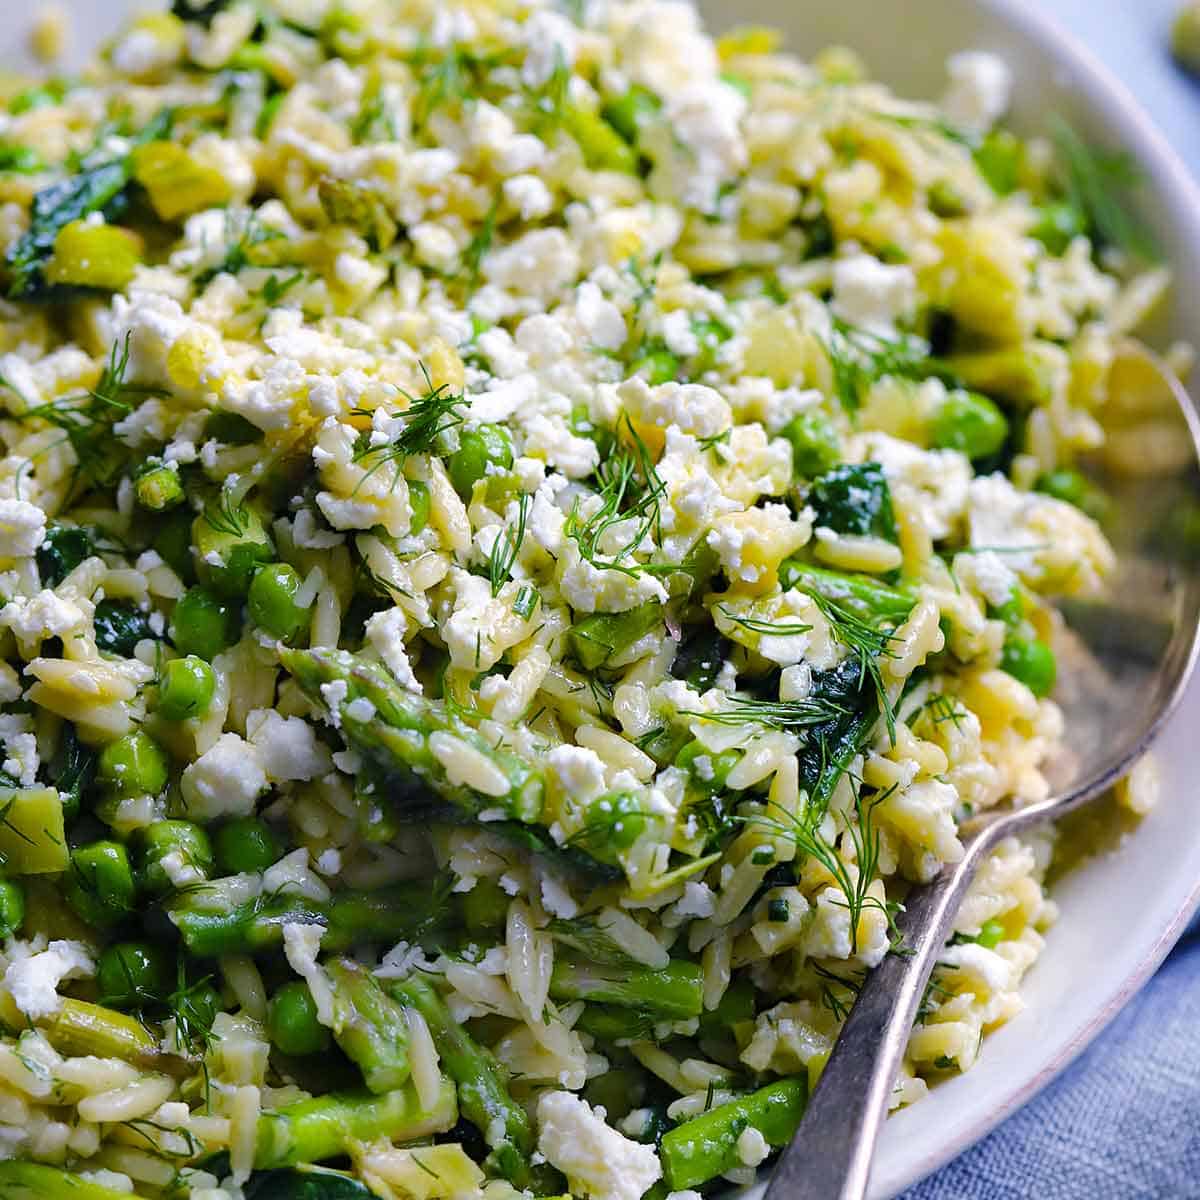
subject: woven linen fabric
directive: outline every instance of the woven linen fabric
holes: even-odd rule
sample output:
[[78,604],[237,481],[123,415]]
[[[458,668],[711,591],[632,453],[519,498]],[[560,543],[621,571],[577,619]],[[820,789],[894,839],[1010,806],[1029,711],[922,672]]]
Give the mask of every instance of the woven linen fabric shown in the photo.
[[1200,921],[1196,921],[1161,969],[1110,1026],[1068,1071],[973,1149],[901,1196],[900,1200],[1183,1200],[1200,1196]]

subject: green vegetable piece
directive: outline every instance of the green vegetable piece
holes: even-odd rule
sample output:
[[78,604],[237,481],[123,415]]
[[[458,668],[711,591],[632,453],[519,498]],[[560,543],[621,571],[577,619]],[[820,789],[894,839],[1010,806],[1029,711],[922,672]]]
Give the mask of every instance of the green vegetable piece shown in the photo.
[[1066,202],[1052,202],[1041,207],[1038,218],[1029,231],[1029,236],[1042,243],[1052,255],[1061,256],[1075,238],[1086,234],[1086,218],[1074,204]]
[[236,642],[239,634],[240,618],[237,607],[202,587],[196,586],[189,589],[176,604],[171,627],[171,636],[175,646],[183,655],[192,655],[210,661],[222,651]]
[[746,1128],[754,1127],[772,1148],[780,1148],[789,1142],[800,1122],[807,1099],[807,1085],[804,1076],[777,1081],[750,1094],[716,1107],[675,1127],[663,1135],[660,1145],[660,1157],[667,1186],[672,1190],[692,1189],[741,1164],[736,1143]]
[[119,797],[131,797],[145,795],[158,796],[166,786],[169,776],[169,762],[163,749],[144,731],[136,730],[110,743],[101,751],[97,766],[97,780],[110,794]]
[[182,146],[175,142],[159,141],[136,147],[132,155],[133,178],[145,189],[155,213],[164,221],[174,221],[203,209],[219,207],[231,199],[230,185],[220,171],[197,160]]
[[46,587],[55,587],[85,559],[93,553],[91,538],[86,530],[76,526],[50,524],[43,542],[36,552],[36,560],[42,585]]
[[70,89],[68,82],[62,79],[50,79],[20,92],[9,101],[8,112],[14,116],[46,107],[51,107],[61,104]]
[[469,891],[462,894],[460,902],[464,925],[472,933],[502,928],[505,924],[509,897],[500,886],[498,881],[491,877],[481,877]]
[[514,458],[510,434],[502,425],[484,424],[475,429],[463,431],[460,435],[459,448],[450,456],[447,466],[449,478],[458,493],[465,499],[469,499],[476,482],[490,474],[508,470],[513,466]]
[[185,500],[185,494],[177,467],[173,464],[165,464],[153,459],[134,478],[134,496],[139,505],[152,512],[164,512],[176,507]]
[[949,394],[934,413],[930,431],[931,444],[937,448],[959,450],[973,460],[987,458],[999,452],[1007,440],[1009,429],[1007,418],[995,403],[979,392],[955,391]]
[[323,175],[318,182],[318,196],[326,217],[331,223],[347,225],[361,233],[375,251],[384,251],[394,242],[399,229],[383,197],[377,189],[364,181],[340,179]]
[[68,997],[63,999],[52,1021],[45,1028],[46,1037],[59,1052],[73,1056],[92,1055],[105,1058],[118,1058],[150,1070],[177,1070],[182,1062],[160,1049],[161,1038],[147,1028],[139,1019],[93,1003]]
[[410,535],[416,535],[423,531],[428,523],[430,510],[430,494],[428,486],[423,482],[416,480],[407,480],[410,514],[410,524],[409,531]]
[[131,605],[106,597],[95,606],[94,627],[97,646],[100,650],[127,658],[131,658],[139,641],[155,638],[147,616]]
[[248,505],[225,504],[209,504],[193,523],[192,537],[196,553],[196,571],[201,583],[216,595],[226,599],[239,600],[247,595],[256,570],[274,557],[274,547],[260,514]]
[[1005,937],[1005,929],[1002,923],[996,920],[989,920],[982,925],[979,935],[974,939],[976,943],[988,949],[994,949]]
[[0,1162],[0,1194],[7,1200],[128,1200],[128,1194],[60,1168],[32,1162],[11,1159]]
[[680,360],[667,348],[658,348],[646,351],[630,365],[630,375],[641,375],[652,387],[677,379],[681,369]]
[[[459,814],[474,818],[485,808],[500,808],[516,821],[536,821],[541,815],[546,784],[544,764],[525,761],[504,749],[495,747],[460,716],[448,710],[443,702],[417,695],[399,686],[383,668],[345,652],[325,649],[303,651],[282,649],[279,659],[305,692],[319,704],[327,705],[331,691],[322,684],[343,682],[342,698],[334,705],[344,739],[387,774],[404,779],[416,775]],[[486,757],[508,783],[505,791],[478,792],[463,782],[451,782],[429,743],[432,735],[447,731]],[[371,702],[372,715],[365,719],[353,702],[360,697]],[[407,788],[406,803],[422,801]]]
[[429,981],[419,976],[386,984],[389,993],[400,1003],[416,1009],[424,1019],[434,1040],[442,1067],[458,1087],[458,1102],[464,1117],[477,1127],[491,1149],[489,1163],[518,1189],[530,1186],[530,1157],[534,1144],[528,1113],[510,1095],[505,1071],[490,1052],[477,1044],[452,1016],[444,1001]]
[[337,960],[326,964],[326,970],[333,987],[333,1036],[339,1047],[360,1069],[367,1088],[375,1094],[387,1093],[401,1086],[409,1078],[408,1029],[403,1010],[364,967],[349,960]]
[[577,660],[585,670],[594,670],[628,649],[661,623],[663,608],[658,602],[651,602],[620,613],[595,613],[578,620],[568,632],[568,643]]
[[70,856],[71,869],[64,882],[66,900],[82,919],[101,930],[121,922],[133,911],[135,902],[135,887],[133,875],[125,847],[114,841],[98,841],[75,849]]
[[366,1091],[336,1092],[314,1097],[261,1115],[258,1124],[255,1167],[260,1169],[316,1162],[344,1155],[352,1143],[384,1138],[397,1142],[411,1142],[450,1130],[459,1118],[454,1085],[445,1079],[438,1099],[429,1110],[424,1110],[411,1083],[379,1097]]
[[101,1004],[121,1010],[141,1008],[148,1004],[161,1003],[171,994],[175,981],[176,969],[175,956],[162,946],[144,942],[119,942],[105,948],[99,958],[96,978]]
[[195,575],[191,541],[192,515],[187,509],[178,509],[165,519],[153,534],[152,547],[175,573],[186,582],[194,580]]
[[16,935],[23,923],[25,914],[25,892],[17,882],[5,879],[0,881],[0,936],[5,938]]
[[991,618],[1000,620],[1015,631],[1021,631],[1024,623],[1025,607],[1020,586],[1013,586],[1004,602],[998,606],[989,606],[988,614]]
[[97,754],[79,740],[74,724],[66,721],[62,728],[57,746],[48,768],[50,782],[54,784],[62,799],[64,822],[71,823],[79,813],[83,797],[94,780]]
[[566,101],[562,109],[562,123],[565,130],[577,143],[588,167],[598,170],[609,170],[633,175],[638,169],[638,155],[616,129],[597,112]]
[[237,446],[255,444],[263,440],[264,432],[239,413],[219,409],[213,411],[206,419],[204,429],[205,440],[214,440],[223,444]]
[[299,1057],[319,1053],[328,1049],[331,1041],[329,1031],[317,1018],[317,1008],[307,984],[299,979],[285,984],[274,993],[268,1006],[267,1027],[271,1041],[283,1054]]
[[620,135],[628,144],[637,145],[643,125],[653,120],[661,110],[661,102],[653,93],[639,85],[632,85],[627,91],[604,106],[601,115]]
[[158,898],[176,890],[175,878],[186,878],[188,885],[212,876],[214,866],[214,855],[208,834],[198,825],[188,820],[163,820],[154,822],[138,831],[134,837],[138,887]]
[[613,1124],[619,1121],[635,1108],[643,1106],[646,1094],[646,1075],[640,1069],[613,1065],[608,1070],[589,1079],[582,1094],[589,1104],[603,1106],[606,1111],[606,1120]]
[[964,196],[949,180],[939,179],[930,186],[927,193],[927,204],[932,213],[942,219],[952,219],[964,216],[969,210]]
[[141,261],[139,239],[130,231],[114,225],[95,224],[80,220],[68,223],[56,235],[52,253],[43,266],[45,281],[52,285],[66,285],[110,291],[117,291],[128,285]]
[[987,134],[973,153],[977,167],[995,193],[1002,196],[1010,194],[1018,188],[1024,157],[1024,147],[1020,140],[1008,130],[996,129]]
[[283,841],[268,824],[258,817],[248,816],[234,819],[222,825],[212,836],[216,861],[223,874],[255,873],[263,871],[281,858],[284,852]]
[[682,960],[672,960],[667,967],[657,970],[646,968],[626,968],[574,961],[559,957],[554,965],[550,989],[551,997],[561,1000],[580,1000],[642,1010],[660,1017],[683,1020],[700,1016],[702,1009],[703,974],[700,965]]
[[1034,637],[1025,637],[1014,633],[1005,640],[1000,661],[1001,668],[1022,682],[1039,698],[1049,695],[1053,689],[1056,678],[1056,662],[1053,652],[1047,644]]
[[1105,492],[1079,471],[1066,467],[1053,470],[1040,476],[1035,483],[1035,490],[1073,505],[1095,520],[1102,521],[1109,515],[1110,501]]
[[894,542],[898,539],[889,486],[881,465],[875,461],[857,465],[840,465],[825,473],[814,483],[808,498],[816,513],[815,526],[829,528],[840,534],[879,537]]
[[652,819],[642,810],[639,799],[635,794],[611,790],[596,798],[588,807],[586,822],[573,839],[573,844],[585,849],[588,853],[602,862],[617,863],[619,853],[630,848],[644,832]]
[[793,449],[793,473],[800,478],[811,479],[825,474],[837,464],[841,455],[840,438],[831,421],[822,412],[812,410],[797,415],[779,434],[789,441]]
[[655,1025],[661,1020],[652,1014],[633,1009],[597,1004],[588,1004],[576,1023],[575,1028],[604,1042],[613,1043],[619,1040],[644,1040],[653,1038]]
[[27,146],[3,143],[0,147],[0,172],[22,174],[30,174],[45,170],[47,165],[36,151]]
[[780,565],[779,574],[781,586],[786,590],[795,589],[824,598],[857,617],[872,624],[900,625],[908,617],[916,601],[914,594],[906,589],[888,586],[869,576],[847,574],[811,565],[797,559],[787,559]]
[[255,1171],[242,1187],[243,1200],[376,1200],[377,1195],[350,1174],[330,1168],[302,1163],[290,1168]]
[[64,828],[64,810],[62,798],[55,787],[32,787],[17,789],[0,789],[0,861],[10,875],[49,874],[65,870],[70,862]]
[[215,693],[217,680],[214,670],[206,661],[193,655],[189,655],[168,661],[163,670],[158,689],[157,712],[166,720],[177,721],[202,716],[208,711]]
[[724,790],[728,775],[741,758],[741,752],[737,750],[727,750],[718,754],[709,750],[698,741],[692,740],[680,750],[674,764],[692,775],[692,786],[701,792],[716,793]]
[[756,991],[749,979],[737,978],[732,981],[715,1009],[705,1011],[701,1014],[699,1031],[701,1038],[729,1038],[734,1025],[754,1021],[756,1013]]
[[237,904],[229,902],[228,885],[220,879],[177,894],[168,909],[169,917],[179,930],[185,946],[193,957],[207,958],[233,954],[251,954],[283,945],[282,928],[287,923],[320,924],[325,927],[321,948],[334,953],[362,945],[414,940],[443,922],[447,907],[444,895],[426,882],[396,885],[370,892],[338,892],[327,902],[317,902],[285,892],[275,895],[262,895]]
[[732,330],[721,322],[712,317],[696,317],[691,320],[691,331],[698,341],[699,349],[692,359],[691,370],[692,376],[698,376],[717,367],[720,347],[732,337]]
[[302,586],[303,582],[295,569],[286,563],[274,563],[260,569],[255,575],[249,589],[248,607],[251,618],[256,624],[276,638],[289,643],[296,641],[309,625],[309,610],[298,603],[296,598]]

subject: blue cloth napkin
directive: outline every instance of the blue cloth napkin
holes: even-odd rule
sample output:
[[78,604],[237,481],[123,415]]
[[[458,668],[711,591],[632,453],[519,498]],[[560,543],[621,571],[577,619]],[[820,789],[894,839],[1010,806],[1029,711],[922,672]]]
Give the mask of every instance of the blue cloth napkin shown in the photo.
[[[1199,917],[1157,974],[1109,1028],[1067,1072],[982,1142],[922,1183],[904,1193],[900,1200],[1177,1200],[1200,1197],[1200,921]],[[1028,0],[1039,3],[1116,72],[1167,135],[1178,154],[1200,176],[1200,85],[1173,65],[1167,49],[1171,19],[1183,0]]]

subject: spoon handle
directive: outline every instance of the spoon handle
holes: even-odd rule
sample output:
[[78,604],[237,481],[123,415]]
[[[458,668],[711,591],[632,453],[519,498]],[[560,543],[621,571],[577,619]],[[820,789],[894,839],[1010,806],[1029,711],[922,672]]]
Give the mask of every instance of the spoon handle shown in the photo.
[[902,1057],[927,982],[949,932],[961,900],[993,839],[985,835],[976,836],[967,846],[962,862],[945,870],[931,883],[911,890],[897,924],[903,936],[904,953],[890,953],[868,974],[812,1095],[798,1131],[773,1170],[765,1200],[861,1200],[865,1196],[875,1145]]

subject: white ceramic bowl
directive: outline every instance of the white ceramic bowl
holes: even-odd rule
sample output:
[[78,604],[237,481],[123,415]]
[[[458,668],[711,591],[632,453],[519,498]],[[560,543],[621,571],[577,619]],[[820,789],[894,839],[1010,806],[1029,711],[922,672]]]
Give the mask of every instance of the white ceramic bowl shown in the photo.
[[[1091,863],[1058,886],[1063,918],[1050,934],[1046,953],[1025,981],[1026,1011],[987,1040],[979,1062],[968,1074],[941,1085],[926,1099],[889,1120],[881,1141],[871,1196],[890,1197],[962,1152],[1050,1081],[1097,1035],[1160,963],[1200,901],[1200,841],[1195,834],[1191,731],[1200,727],[1200,684],[1197,680],[1159,745],[1165,788],[1160,806],[1119,852]],[[713,27],[756,22],[783,28],[790,48],[806,55],[834,42],[851,46],[863,55],[875,75],[910,97],[935,97],[943,87],[946,56],[963,48],[982,48],[1000,53],[1015,71],[1014,120],[1025,131],[1036,130],[1049,112],[1061,112],[1094,141],[1131,150],[1147,175],[1143,209],[1177,275],[1172,303],[1156,332],[1162,339],[1198,337],[1191,315],[1200,312],[1200,194],[1183,167],[1122,84],[1027,0],[701,0]],[[72,61],[118,27],[125,13],[145,7],[141,0],[65,0],[71,16]],[[7,69],[26,59],[26,35],[15,4],[0,32],[0,63]]]

